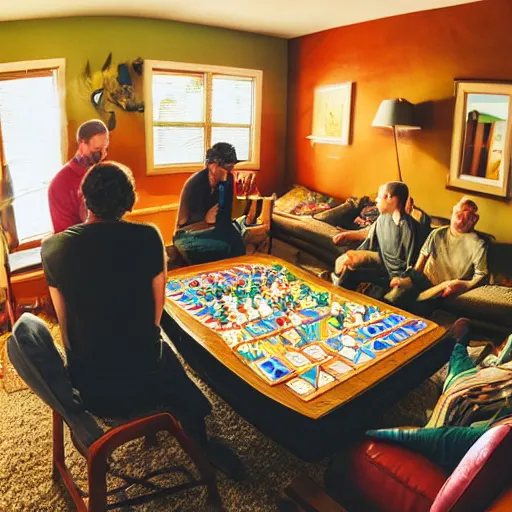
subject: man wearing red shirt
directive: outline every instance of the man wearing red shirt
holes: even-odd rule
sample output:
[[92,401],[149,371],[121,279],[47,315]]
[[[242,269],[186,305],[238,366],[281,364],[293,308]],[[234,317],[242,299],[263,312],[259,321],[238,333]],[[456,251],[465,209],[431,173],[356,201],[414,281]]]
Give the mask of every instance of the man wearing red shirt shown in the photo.
[[109,134],[107,126],[100,120],[94,119],[81,124],[77,132],[77,142],[78,148],[74,157],[68,162],[63,167],[55,176],[50,183],[48,191],[49,208],[54,232],[59,233],[72,226],[83,223],[86,219],[86,208],[80,190],[81,182],[89,167],[105,159],[109,142]]

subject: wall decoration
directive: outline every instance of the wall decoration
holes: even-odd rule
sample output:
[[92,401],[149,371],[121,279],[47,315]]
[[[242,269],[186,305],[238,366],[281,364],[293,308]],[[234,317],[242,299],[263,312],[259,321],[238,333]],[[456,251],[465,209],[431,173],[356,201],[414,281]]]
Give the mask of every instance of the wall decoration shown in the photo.
[[348,145],[350,136],[351,103],[352,93],[352,81],[338,84],[320,87],[314,90],[312,134],[308,138],[314,143],[322,143],[344,145]]
[[143,66],[142,57],[132,61],[118,64],[116,70],[112,65],[112,53],[110,53],[100,71],[92,72],[88,60],[82,78],[83,84],[90,96],[90,100],[100,115],[106,122],[110,131],[116,128],[115,106],[129,112],[144,112],[144,102],[140,99],[142,96],[141,85]]
[[456,98],[450,169],[446,186],[501,197],[508,197],[511,167],[512,111],[512,82],[499,82],[464,80],[455,80],[455,94]]

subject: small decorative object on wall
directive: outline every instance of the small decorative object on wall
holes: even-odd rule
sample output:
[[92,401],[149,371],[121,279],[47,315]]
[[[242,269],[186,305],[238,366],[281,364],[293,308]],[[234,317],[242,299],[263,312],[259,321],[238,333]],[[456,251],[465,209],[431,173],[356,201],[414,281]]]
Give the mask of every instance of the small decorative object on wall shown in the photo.
[[349,145],[350,131],[351,105],[352,91],[352,82],[345,82],[339,84],[324,86],[315,89],[314,96],[312,134],[307,137],[314,143],[345,145]]
[[83,83],[90,96],[90,100],[99,113],[106,121],[110,132],[116,127],[115,111],[110,109],[117,107],[129,112],[144,112],[144,102],[138,97],[143,95],[141,90],[139,95],[136,90],[141,88],[141,81],[143,61],[140,57],[131,62],[119,63],[116,71],[112,66],[112,53],[110,53],[100,71],[92,72],[88,60],[82,78]]
[[508,197],[511,168],[512,108],[512,82],[501,82],[462,80],[455,80],[456,98],[450,169],[446,186],[501,197]]

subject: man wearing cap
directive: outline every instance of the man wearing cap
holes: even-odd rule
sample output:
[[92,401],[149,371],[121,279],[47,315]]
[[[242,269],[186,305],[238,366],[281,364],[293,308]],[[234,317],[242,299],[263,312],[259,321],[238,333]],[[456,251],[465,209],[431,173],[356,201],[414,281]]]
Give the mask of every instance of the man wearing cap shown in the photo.
[[175,246],[187,263],[196,264],[245,254],[245,250],[240,233],[234,226],[232,222],[232,210],[234,190],[232,171],[238,160],[234,146],[225,142],[218,142],[206,151],[206,168],[192,175],[185,183],[180,197],[174,241]]
[[75,156],[62,167],[51,181],[48,191],[49,208],[54,232],[59,233],[72,226],[83,223],[86,219],[87,211],[80,190],[81,182],[89,167],[105,159],[109,142],[109,134],[107,126],[100,120],[92,119],[82,124],[78,129],[76,138],[78,147]]

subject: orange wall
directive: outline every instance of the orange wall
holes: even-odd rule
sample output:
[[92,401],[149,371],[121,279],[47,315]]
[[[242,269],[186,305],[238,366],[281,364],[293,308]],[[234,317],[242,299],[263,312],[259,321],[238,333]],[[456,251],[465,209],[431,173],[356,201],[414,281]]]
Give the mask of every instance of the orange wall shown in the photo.
[[[75,150],[74,140],[76,129],[81,122],[98,115],[89,102],[89,93],[79,86],[79,79],[89,59],[93,72],[100,69],[109,52],[113,52],[113,65],[137,58],[186,62],[237,67],[263,70],[262,138],[261,143],[261,168],[257,180],[263,192],[270,193],[281,186],[284,174],[285,156],[287,76],[287,41],[279,38],[204,26],[160,20],[114,17],[77,17],[69,18],[0,23],[0,62],[6,62],[53,58],[66,58],[66,95],[70,156]],[[116,109],[117,127],[111,134],[109,158],[121,161],[133,170],[139,195],[138,208],[152,207],[176,201],[182,186],[189,174],[155,176],[146,176],[144,114],[128,113]]]
[[[397,178],[396,160],[391,131],[381,128],[372,128],[371,124],[381,100],[402,96],[414,104],[432,102],[430,126],[420,131],[408,132],[399,135],[399,151],[403,176],[417,204],[433,215],[449,216],[452,206],[464,192],[445,189],[450,157],[454,107],[453,89],[455,78],[512,79],[512,61],[510,54],[512,47],[512,2],[508,0],[490,0],[460,6],[399,16],[330,30],[292,40],[289,45],[288,150],[289,183],[297,182],[317,190],[339,196],[374,194],[381,183]],[[305,137],[311,133],[313,93],[315,87],[352,80],[355,84],[352,119],[352,144],[348,146],[312,145]],[[512,203],[491,198],[477,197],[481,215],[479,229],[493,234],[502,240],[512,242]]]

